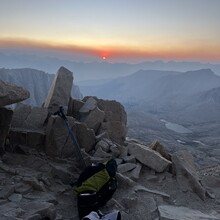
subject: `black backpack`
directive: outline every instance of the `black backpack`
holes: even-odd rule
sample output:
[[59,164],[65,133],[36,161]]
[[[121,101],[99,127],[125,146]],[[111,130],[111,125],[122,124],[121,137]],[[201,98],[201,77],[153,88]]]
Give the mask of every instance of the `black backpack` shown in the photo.
[[95,165],[89,166],[83,171],[79,177],[77,182],[77,186],[75,190],[77,192],[78,208],[79,214],[81,218],[86,215],[92,211],[97,211],[100,207],[105,205],[108,200],[110,200],[117,188],[117,181],[115,177],[117,169],[117,165],[116,160],[112,159],[104,163],[99,163]]

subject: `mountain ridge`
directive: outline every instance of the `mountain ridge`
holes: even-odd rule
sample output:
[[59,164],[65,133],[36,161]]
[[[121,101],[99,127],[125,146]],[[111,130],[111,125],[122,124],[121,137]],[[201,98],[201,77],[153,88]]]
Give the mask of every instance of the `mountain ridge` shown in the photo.
[[49,73],[55,73],[57,69],[61,66],[65,66],[73,72],[76,77],[77,81],[97,79],[115,78],[131,74],[141,69],[154,69],[172,71],[187,71],[200,69],[211,68],[216,74],[220,75],[220,64],[205,63],[189,61],[147,61],[139,63],[113,63],[97,59],[91,62],[87,62],[77,61],[76,62],[77,58],[69,59],[63,59],[50,56],[45,56],[26,54],[21,54],[2,52],[0,55],[0,66],[7,68],[20,68],[27,67],[42,70]]

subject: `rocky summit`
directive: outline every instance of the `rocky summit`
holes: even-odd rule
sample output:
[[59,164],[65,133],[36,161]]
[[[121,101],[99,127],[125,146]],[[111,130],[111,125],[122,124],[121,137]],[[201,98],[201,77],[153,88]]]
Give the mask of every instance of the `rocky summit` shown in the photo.
[[[127,137],[127,115],[122,104],[113,100],[103,100],[96,97],[87,96],[80,100],[72,98],[70,94],[73,78],[72,73],[63,67],[58,70],[47,97],[42,107],[32,107],[19,102],[29,97],[28,92],[19,87],[9,85],[1,80],[0,89],[0,119],[0,154],[0,220],[36,220],[41,219],[62,220],[78,220],[76,195],[71,185],[76,181],[82,171],[79,153],[76,149],[76,144],[72,141],[68,128],[72,130],[76,137],[84,160],[87,165],[98,162],[103,162],[111,158],[116,159],[118,166],[117,178],[118,182],[118,188],[112,198],[101,211],[107,213],[113,210],[120,210],[123,220],[198,220],[203,219],[210,220],[220,219],[220,165],[200,169],[189,151],[180,150],[171,155],[166,152],[166,146],[161,145],[157,140],[148,144]],[[61,105],[67,119],[68,125],[61,114],[57,113]],[[13,109],[6,105],[9,104],[13,104]]]

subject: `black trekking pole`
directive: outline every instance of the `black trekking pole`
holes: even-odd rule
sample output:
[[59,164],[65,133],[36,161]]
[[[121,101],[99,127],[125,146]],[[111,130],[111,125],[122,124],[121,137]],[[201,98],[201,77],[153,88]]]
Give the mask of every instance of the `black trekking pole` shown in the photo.
[[57,115],[61,117],[64,121],[69,133],[73,143],[74,144],[76,149],[79,156],[79,158],[84,169],[86,166],[86,164],[83,158],[80,147],[78,143],[77,139],[70,126],[67,118],[65,114],[64,115],[64,110],[62,106],[60,106],[59,111],[55,112],[54,115]]

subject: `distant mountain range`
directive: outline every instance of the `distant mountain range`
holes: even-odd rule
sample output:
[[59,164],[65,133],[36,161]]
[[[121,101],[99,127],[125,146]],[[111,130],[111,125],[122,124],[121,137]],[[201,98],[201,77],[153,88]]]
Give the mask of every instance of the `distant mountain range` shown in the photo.
[[220,76],[216,75],[212,70],[208,69],[200,69],[202,70],[184,72],[168,71],[141,70],[135,73],[125,77],[121,77],[101,85],[80,86],[81,92],[85,95],[92,95],[106,99],[115,99],[123,103],[128,108],[136,108],[136,109],[157,114],[168,114],[175,118],[181,115],[186,121],[191,120],[196,121],[213,120],[220,116]]
[[36,55],[22,54],[15,54],[2,52],[0,55],[0,68],[28,68],[41,70],[45,72],[55,74],[57,70],[60,66],[64,66],[73,72],[75,77],[75,82],[87,80],[113,79],[123,76],[127,76],[142,69],[145,70],[175,71],[188,71],[202,69],[206,69],[210,68],[218,75],[220,75],[220,64],[216,64],[195,62],[181,62],[171,61],[167,62],[161,61],[148,61],[136,64],[120,63],[110,63],[105,61],[95,62],[79,62],[71,60],[60,59],[51,57],[44,57]]
[[[30,93],[30,98],[24,101],[23,103],[35,106],[41,106],[45,100],[52,82],[55,75],[56,74],[49,74],[42,71],[37,70],[28,68],[14,69],[7,69],[4,68],[0,69],[0,80],[1,80],[15,84],[27,89]],[[73,85],[72,92],[72,97],[79,99],[83,98],[79,90],[79,86]]]

